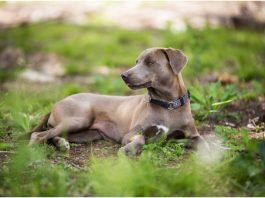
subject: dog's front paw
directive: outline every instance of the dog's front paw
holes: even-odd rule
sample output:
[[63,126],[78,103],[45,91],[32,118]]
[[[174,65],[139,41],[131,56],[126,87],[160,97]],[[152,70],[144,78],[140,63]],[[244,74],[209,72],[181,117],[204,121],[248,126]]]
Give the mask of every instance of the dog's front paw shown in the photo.
[[123,154],[128,155],[126,154],[127,152],[125,148],[126,147],[121,147],[118,151],[118,154]]
[[30,140],[28,146],[32,146],[40,142],[38,138],[38,133],[37,132],[33,132],[31,135]]
[[120,153],[124,154],[128,156],[135,156],[140,154],[141,152],[141,148],[137,146],[136,146],[133,144],[130,143],[120,148],[118,153]]

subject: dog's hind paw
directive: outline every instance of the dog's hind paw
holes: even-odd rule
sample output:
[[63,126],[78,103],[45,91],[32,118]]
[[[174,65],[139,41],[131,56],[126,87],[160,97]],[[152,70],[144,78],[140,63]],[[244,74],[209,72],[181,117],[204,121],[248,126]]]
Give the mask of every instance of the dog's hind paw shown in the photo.
[[70,146],[69,142],[65,140],[65,139],[60,137],[56,137],[56,139],[55,146],[61,151],[66,151],[70,150]]

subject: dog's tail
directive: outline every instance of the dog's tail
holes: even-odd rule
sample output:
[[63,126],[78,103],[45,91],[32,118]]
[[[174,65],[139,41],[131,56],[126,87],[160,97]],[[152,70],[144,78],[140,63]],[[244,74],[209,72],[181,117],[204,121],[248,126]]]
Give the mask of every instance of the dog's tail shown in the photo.
[[30,133],[37,132],[39,132],[45,129],[46,127],[47,129],[47,125],[51,112],[50,112],[44,116],[41,121],[37,126],[32,129]]
[[40,132],[44,130],[46,130],[48,122],[51,112],[50,112],[47,114],[42,118],[40,123],[29,132],[26,133],[20,136],[19,139],[29,139],[32,133],[35,132]]

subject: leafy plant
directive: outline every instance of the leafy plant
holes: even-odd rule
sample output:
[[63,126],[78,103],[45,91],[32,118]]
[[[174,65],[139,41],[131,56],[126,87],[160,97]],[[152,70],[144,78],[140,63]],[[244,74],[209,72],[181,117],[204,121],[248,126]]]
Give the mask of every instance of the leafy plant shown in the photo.
[[236,87],[232,85],[231,85],[224,87],[221,86],[220,82],[216,82],[204,87],[198,86],[191,87],[191,98],[192,102],[191,107],[195,112],[195,114],[196,118],[200,120],[204,120],[208,118],[208,117],[212,115],[217,115],[215,114],[220,113],[220,110],[227,105],[237,99],[237,94]]

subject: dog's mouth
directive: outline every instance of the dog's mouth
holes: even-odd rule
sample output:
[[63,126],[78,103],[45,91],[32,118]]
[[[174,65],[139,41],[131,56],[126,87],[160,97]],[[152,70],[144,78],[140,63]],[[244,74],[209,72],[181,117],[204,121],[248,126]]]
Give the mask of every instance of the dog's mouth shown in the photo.
[[129,88],[134,89],[147,88],[151,86],[151,81],[148,81],[148,82],[140,84],[139,84],[125,83],[127,84]]

